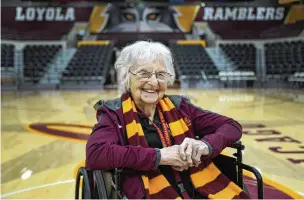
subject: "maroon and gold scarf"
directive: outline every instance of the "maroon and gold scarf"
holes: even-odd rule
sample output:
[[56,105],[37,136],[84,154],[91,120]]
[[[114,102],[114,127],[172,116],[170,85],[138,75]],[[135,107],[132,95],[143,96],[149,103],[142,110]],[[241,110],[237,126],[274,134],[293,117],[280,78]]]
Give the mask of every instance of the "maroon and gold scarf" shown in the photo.
[[[211,161],[209,165],[201,165],[197,167],[190,167],[190,177],[193,185],[200,194],[211,199],[228,199],[249,198],[247,194],[238,186],[227,178]],[[140,123],[136,107],[133,100],[127,92],[122,97],[122,107],[127,136],[129,144],[144,147],[148,147],[141,124]],[[159,170],[155,170],[149,172],[141,177],[143,181],[144,187],[146,190],[146,198],[157,199],[181,199],[177,192],[173,189],[165,177],[161,174]],[[174,139],[175,144],[181,144],[186,137],[193,137],[188,128],[183,118],[179,113],[169,98],[165,96],[159,103],[161,109],[165,119],[169,126],[172,135]]]

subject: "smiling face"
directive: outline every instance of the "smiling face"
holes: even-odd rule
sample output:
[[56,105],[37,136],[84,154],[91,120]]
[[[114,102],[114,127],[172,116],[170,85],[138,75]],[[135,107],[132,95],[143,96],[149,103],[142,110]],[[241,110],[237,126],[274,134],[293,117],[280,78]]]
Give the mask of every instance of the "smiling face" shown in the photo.
[[[130,68],[132,73],[138,75],[132,75],[131,73],[130,88],[131,94],[136,104],[140,107],[142,107],[148,104],[157,104],[159,100],[161,100],[162,99],[167,88],[167,81],[162,81],[156,78],[156,76],[154,73],[165,72],[167,72],[166,71],[163,65],[159,61],[155,61],[155,62],[143,65],[140,66],[135,69]],[[152,73],[154,74],[149,78],[143,78],[138,74],[144,74],[147,73]]]

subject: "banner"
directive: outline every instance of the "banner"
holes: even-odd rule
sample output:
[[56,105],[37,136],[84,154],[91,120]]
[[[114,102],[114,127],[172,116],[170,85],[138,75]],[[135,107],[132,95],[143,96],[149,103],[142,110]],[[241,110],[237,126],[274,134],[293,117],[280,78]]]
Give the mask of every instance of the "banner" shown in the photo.
[[304,6],[300,5],[292,5],[290,6],[259,6],[255,7],[249,6],[213,6],[201,7],[195,19],[194,26],[198,29],[198,27],[205,27],[196,31],[200,32],[206,32],[206,27],[223,39],[258,39],[278,37],[283,37],[296,36],[303,30],[304,10]]
[[196,18],[196,21],[251,21],[276,21],[280,22],[280,21],[284,20],[288,10],[288,7],[282,7],[284,6],[276,7],[224,7],[218,6],[220,7],[203,7],[201,8],[199,13]]
[[190,33],[194,30],[203,34],[204,30],[197,30],[201,25],[210,29],[220,37],[226,39],[249,39],[259,38],[276,37],[278,33],[288,36],[295,36],[303,29],[304,13],[304,5],[298,5],[256,6],[258,7],[246,6],[212,6],[190,5],[149,6],[145,4],[140,3],[133,6],[120,6],[112,4],[105,4],[100,6],[90,7],[5,7],[1,8],[1,28],[2,38],[12,37],[12,39],[19,38],[23,39],[28,37],[35,39],[57,39],[69,33],[76,23],[81,22],[82,27],[87,27],[90,33],[100,35],[107,34],[107,39],[111,39],[111,33],[120,37],[121,33],[135,33],[147,35],[157,33],[164,39],[168,32],[168,40],[170,35],[175,37],[181,39],[181,34]]
[[90,18],[90,33],[113,32],[172,32],[191,32],[193,22],[197,14],[199,7],[195,6],[174,6],[152,7],[143,4],[139,4],[134,7],[117,6],[117,5],[110,4],[106,6],[99,6],[95,7]]
[[88,22],[90,15],[92,11],[92,8],[68,7],[2,7],[1,10],[1,38],[5,39],[36,40],[59,40],[63,36],[69,33],[72,28],[76,22]]

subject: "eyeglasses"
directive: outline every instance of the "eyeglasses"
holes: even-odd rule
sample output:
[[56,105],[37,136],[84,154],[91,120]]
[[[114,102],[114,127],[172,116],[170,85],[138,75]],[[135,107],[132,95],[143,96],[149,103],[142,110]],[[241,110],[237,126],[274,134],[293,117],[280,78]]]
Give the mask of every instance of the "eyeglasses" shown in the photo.
[[155,74],[156,78],[161,81],[165,81],[172,76],[170,73],[164,72],[159,72],[151,73],[153,72],[143,71],[139,71],[135,73],[134,73],[130,71],[129,72],[134,75],[135,75],[140,78],[146,79],[150,79],[151,78],[153,74]]

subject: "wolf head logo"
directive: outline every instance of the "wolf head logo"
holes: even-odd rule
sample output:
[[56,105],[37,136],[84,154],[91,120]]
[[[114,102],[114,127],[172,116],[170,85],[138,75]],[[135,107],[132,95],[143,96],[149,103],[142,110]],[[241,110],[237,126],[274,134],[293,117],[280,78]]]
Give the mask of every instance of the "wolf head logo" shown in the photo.
[[143,4],[138,4],[133,7],[118,7],[117,5],[113,5],[101,6],[95,7],[90,18],[90,24],[91,32],[95,33],[106,32],[174,32],[178,31],[183,32],[189,32],[191,29],[193,20],[194,20],[199,9],[199,6],[180,6],[158,7],[149,7]]

